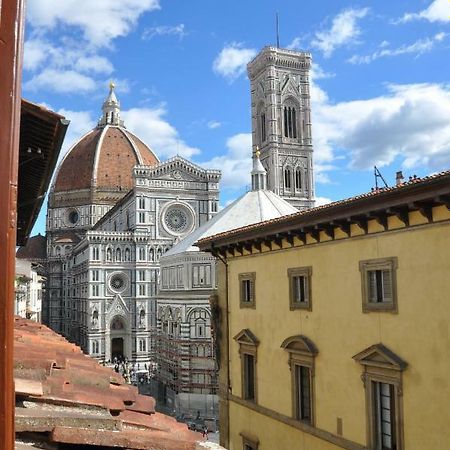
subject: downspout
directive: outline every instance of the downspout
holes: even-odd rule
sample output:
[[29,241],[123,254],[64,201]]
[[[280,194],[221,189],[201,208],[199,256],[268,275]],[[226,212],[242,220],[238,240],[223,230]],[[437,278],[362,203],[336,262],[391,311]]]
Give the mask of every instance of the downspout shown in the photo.
[[211,252],[224,264],[225,268],[225,307],[226,329],[226,351],[227,373],[227,393],[226,391],[227,399],[227,439],[226,446],[229,447],[230,441],[230,418],[229,395],[231,393],[230,372],[230,345],[229,338],[230,334],[229,329],[229,312],[228,277],[229,279],[228,270],[228,264],[226,258],[222,257],[219,253],[214,252],[214,248],[211,248]]

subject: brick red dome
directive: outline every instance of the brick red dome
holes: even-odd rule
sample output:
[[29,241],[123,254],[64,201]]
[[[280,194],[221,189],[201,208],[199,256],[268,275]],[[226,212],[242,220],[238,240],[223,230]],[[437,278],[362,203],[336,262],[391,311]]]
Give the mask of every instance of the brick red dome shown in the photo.
[[101,190],[130,190],[133,186],[132,168],[137,164],[152,166],[160,162],[152,150],[133,134],[122,126],[105,125],[95,128],[79,140],[71,149],[61,163],[53,188],[53,192],[60,192],[95,188]]

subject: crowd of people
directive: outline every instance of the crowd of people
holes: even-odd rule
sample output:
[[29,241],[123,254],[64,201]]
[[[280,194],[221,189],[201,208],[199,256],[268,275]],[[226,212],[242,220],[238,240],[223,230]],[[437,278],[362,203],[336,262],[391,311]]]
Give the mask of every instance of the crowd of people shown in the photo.
[[104,362],[104,365],[113,368],[113,370],[123,376],[127,383],[134,384],[134,385],[141,384],[145,384],[149,382],[153,375],[153,369],[150,365],[131,362],[126,358],[118,357],[114,357],[113,359],[108,361]]

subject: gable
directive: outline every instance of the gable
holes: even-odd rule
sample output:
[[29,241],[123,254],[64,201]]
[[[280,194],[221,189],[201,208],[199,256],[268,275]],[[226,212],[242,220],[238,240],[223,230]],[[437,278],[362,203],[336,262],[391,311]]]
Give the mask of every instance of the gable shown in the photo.
[[295,98],[298,98],[300,94],[299,88],[291,78],[287,77],[284,81],[281,89],[283,97],[287,97],[291,96]]
[[149,173],[151,179],[157,179],[175,181],[189,181],[204,182],[208,180],[206,171],[200,167],[178,156],[151,169]]
[[353,359],[363,365],[368,366],[382,367],[384,368],[403,371],[407,367],[407,363],[401,358],[396,354],[385,346],[380,343],[371,346],[359,353],[354,356],[353,355]]
[[129,312],[129,310],[125,302],[120,294],[115,294],[114,298],[112,302],[107,310],[108,315],[112,316],[119,315],[126,317]]
[[259,341],[253,333],[248,329],[244,329],[236,335],[233,339],[240,344],[257,346],[259,343]]
[[297,336],[292,336],[284,340],[280,347],[290,352],[295,353],[312,355],[316,355],[318,352],[317,348],[311,340],[305,336],[301,335],[295,335]]

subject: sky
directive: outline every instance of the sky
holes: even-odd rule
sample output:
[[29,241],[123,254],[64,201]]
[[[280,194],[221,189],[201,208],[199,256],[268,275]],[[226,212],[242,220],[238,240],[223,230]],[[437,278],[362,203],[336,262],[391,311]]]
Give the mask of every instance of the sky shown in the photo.
[[[377,166],[389,185],[394,185],[396,171],[419,176],[450,169],[450,0],[305,1],[295,0],[101,0],[31,0],[27,4],[23,83],[23,97],[62,114],[71,121],[61,156],[84,134],[96,125],[110,80],[114,80],[126,127],[138,135],[163,160],[179,154],[206,168],[222,170],[221,205],[225,206],[245,192],[250,185],[251,143],[250,91],[245,65],[265,46],[276,44],[275,13],[279,14],[280,47],[310,51],[313,56],[311,79],[313,148],[317,205],[369,191],[374,185],[373,166]],[[45,203],[33,232],[45,233]]]

